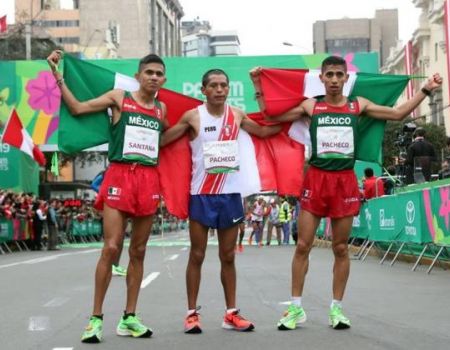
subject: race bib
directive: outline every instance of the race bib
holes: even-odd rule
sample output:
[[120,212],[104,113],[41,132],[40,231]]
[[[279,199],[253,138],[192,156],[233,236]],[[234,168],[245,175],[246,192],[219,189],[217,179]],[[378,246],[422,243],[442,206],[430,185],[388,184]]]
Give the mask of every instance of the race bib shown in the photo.
[[237,140],[232,140],[228,141],[212,141],[203,143],[203,149],[204,165],[206,173],[229,173],[239,171],[238,145]]
[[126,125],[123,150],[123,159],[134,161],[146,164],[156,164],[158,160],[159,146],[159,132],[155,130],[150,129],[137,126]]
[[353,158],[354,154],[354,142],[353,127],[346,127],[324,126],[317,129],[317,154],[318,158],[337,159],[344,159]]

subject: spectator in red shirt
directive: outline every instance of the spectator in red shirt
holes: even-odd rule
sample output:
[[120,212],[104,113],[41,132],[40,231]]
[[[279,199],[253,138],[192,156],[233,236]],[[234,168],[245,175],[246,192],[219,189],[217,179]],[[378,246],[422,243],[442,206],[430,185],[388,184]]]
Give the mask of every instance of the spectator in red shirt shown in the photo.
[[364,197],[366,200],[384,195],[384,185],[382,180],[377,181],[377,177],[375,175],[374,177],[374,172],[372,168],[366,168],[364,171],[365,176],[364,185],[363,183],[364,193]]

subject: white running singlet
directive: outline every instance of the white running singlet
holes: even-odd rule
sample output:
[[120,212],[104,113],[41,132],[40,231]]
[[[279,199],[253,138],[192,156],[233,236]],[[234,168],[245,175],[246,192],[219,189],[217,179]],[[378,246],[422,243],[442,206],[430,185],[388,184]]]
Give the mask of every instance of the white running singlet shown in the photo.
[[226,104],[224,110],[224,115],[220,117],[211,116],[207,110],[206,105],[204,104],[197,107],[199,114],[199,132],[197,137],[190,142],[192,153],[192,170],[191,195],[206,194],[219,194],[240,193],[241,187],[241,183],[239,171],[231,173],[206,173],[204,163],[204,157],[203,146],[205,142],[216,141],[226,141],[237,140],[240,128],[236,125],[234,116],[231,107]]

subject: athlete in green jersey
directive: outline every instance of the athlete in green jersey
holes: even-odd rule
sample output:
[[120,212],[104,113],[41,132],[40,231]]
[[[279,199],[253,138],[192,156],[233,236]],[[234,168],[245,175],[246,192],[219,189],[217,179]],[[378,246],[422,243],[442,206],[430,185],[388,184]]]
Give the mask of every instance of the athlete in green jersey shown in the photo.
[[[294,121],[303,118],[309,118],[313,153],[310,161],[311,165],[305,176],[301,205],[298,221],[298,241],[292,264],[292,303],[278,323],[279,330],[295,329],[298,323],[306,321],[306,315],[302,307],[301,300],[305,278],[308,268],[308,258],[313,243],[316,230],[322,217],[330,217],[332,224],[332,247],[335,259],[333,271],[333,297],[329,314],[329,324],[335,329],[350,328],[350,321],[342,313],[342,301],[349,274],[350,266],[347,246],[354,216],[359,210],[359,202],[357,198],[357,182],[352,169],[353,165],[357,138],[365,136],[355,134],[355,116],[363,114],[377,119],[399,121],[409,115],[425,98],[442,85],[442,79],[437,73],[430,77],[421,90],[410,99],[393,108],[378,105],[362,97],[357,97],[353,102],[343,95],[343,88],[349,77],[345,60],[331,55],[322,62],[320,78],[325,88],[326,94],[321,99],[315,98],[306,99],[297,106],[284,114],[268,119],[281,122]],[[261,96],[260,67],[251,70],[250,74],[256,90],[256,95],[261,111],[265,109],[264,102]]]
[[113,89],[98,97],[87,101],[78,101],[66,85],[57,68],[62,56],[62,51],[53,51],[47,59],[65,103],[74,116],[111,109],[112,113],[110,130],[109,157],[110,164],[99,192],[99,196],[103,205],[104,231],[104,244],[95,275],[95,289],[93,309],[89,324],[82,336],[82,342],[97,343],[102,340],[103,324],[103,303],[111,278],[112,271],[111,266],[117,257],[120,245],[124,237],[124,226],[128,217],[132,219],[132,233],[129,250],[130,259],[127,271],[127,298],[124,314],[120,319],[116,332],[119,336],[149,337],[152,333],[135,314],[140,287],[143,275],[143,264],[147,243],[151,230],[153,215],[157,209],[160,194],[158,173],[155,166],[158,162],[159,152],[160,134],[167,125],[165,105],[157,101],[156,95],[166,80],[164,62],[156,55],[150,54],[141,59],[135,77],[139,84],[138,90],[130,93],[120,89]]

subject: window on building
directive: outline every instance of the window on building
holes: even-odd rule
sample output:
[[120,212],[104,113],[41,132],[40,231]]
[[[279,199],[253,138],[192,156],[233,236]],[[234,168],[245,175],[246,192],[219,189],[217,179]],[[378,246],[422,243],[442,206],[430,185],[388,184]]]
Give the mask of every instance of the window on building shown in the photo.
[[326,52],[335,53],[360,52],[369,52],[370,46],[370,39],[366,38],[349,38],[347,39],[329,39],[325,41],[325,48]]
[[233,36],[229,36],[223,35],[225,36],[218,36],[212,37],[211,42],[226,41],[230,41],[234,42],[237,41],[237,37],[232,35]]
[[79,41],[80,43],[79,37],[58,37],[53,39],[59,44],[79,44]]

